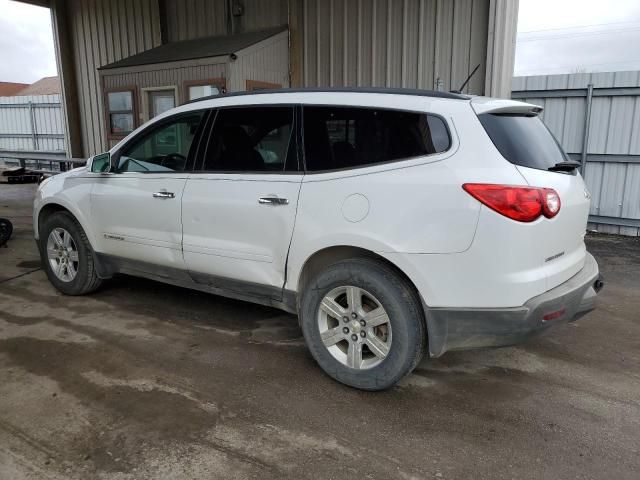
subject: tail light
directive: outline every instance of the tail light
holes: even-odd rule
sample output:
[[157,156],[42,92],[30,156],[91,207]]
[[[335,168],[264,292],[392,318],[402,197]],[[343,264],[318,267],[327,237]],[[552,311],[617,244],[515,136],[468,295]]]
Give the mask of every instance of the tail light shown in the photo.
[[555,190],[547,188],[501,185],[493,184],[483,184],[467,183],[462,186],[464,190],[483,204],[497,212],[511,219],[522,222],[533,222],[541,216],[552,218],[560,212],[561,203],[559,195]]

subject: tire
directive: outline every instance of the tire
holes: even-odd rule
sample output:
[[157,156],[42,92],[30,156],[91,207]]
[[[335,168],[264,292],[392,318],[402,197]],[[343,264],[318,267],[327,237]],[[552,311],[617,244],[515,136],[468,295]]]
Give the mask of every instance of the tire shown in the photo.
[[3,246],[9,240],[11,236],[13,231],[13,227],[12,223],[8,220],[4,218],[0,218],[0,246]]
[[[391,387],[414,369],[421,359],[426,345],[425,324],[420,299],[413,286],[392,268],[374,259],[359,258],[338,262],[328,267],[309,282],[302,293],[300,305],[300,322],[307,345],[312,355],[321,368],[334,379],[349,386],[364,390],[383,390]],[[355,317],[349,304],[358,305],[358,296],[362,305]],[[336,309],[334,302],[343,309]],[[335,318],[340,315],[344,315],[341,320]],[[377,326],[386,319],[386,323]]]
[[[97,275],[94,263],[93,251],[84,231],[75,218],[69,212],[55,212],[44,219],[40,230],[39,247],[42,265],[50,282],[62,293],[68,295],[83,295],[94,291],[100,287],[102,281]],[[75,249],[76,254],[70,253],[66,256],[66,262],[71,265],[67,271],[68,275],[63,279],[55,272],[49,255],[48,246],[59,246],[52,237],[53,244],[49,242],[53,231],[57,233],[68,232],[70,239],[63,233],[61,237],[63,242],[68,241],[68,248],[72,253]],[[64,259],[62,256],[52,260],[58,265]],[[71,270],[75,271],[75,275],[71,275]]]

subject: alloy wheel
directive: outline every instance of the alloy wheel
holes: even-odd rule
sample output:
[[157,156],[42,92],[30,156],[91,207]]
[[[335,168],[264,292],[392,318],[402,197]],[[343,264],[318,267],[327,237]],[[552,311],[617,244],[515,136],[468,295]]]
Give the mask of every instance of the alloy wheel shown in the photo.
[[372,368],[381,363],[388,355],[391,347],[392,333],[390,320],[382,304],[369,292],[364,289],[353,286],[342,286],[333,289],[325,295],[320,304],[317,317],[318,326],[322,341],[331,355],[344,365],[356,369],[365,369]]
[[47,257],[52,271],[57,278],[64,282],[72,282],[77,275],[79,263],[79,256],[76,243],[70,233],[62,227],[56,227],[50,232],[47,242]]

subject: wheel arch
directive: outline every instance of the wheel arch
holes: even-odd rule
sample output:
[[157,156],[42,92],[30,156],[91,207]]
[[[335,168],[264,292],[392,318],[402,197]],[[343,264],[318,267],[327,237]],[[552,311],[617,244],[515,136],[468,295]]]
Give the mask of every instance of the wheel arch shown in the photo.
[[71,206],[61,201],[50,201],[42,205],[41,205],[37,212],[37,219],[34,223],[35,235],[36,240],[40,238],[41,227],[45,218],[57,212],[65,212],[72,216],[80,225],[87,237],[92,248],[94,248],[95,242],[94,232],[84,217]]
[[[421,300],[422,318],[428,338],[428,327],[426,305],[415,283],[400,267],[390,260],[375,252],[365,248],[348,245],[336,245],[323,248],[311,254],[304,262],[299,274],[296,287],[298,304],[302,293],[307,283],[317,274],[325,268],[332,264],[344,260],[356,258],[368,258],[381,262],[390,268],[408,283]],[[299,304],[295,306],[299,312]]]

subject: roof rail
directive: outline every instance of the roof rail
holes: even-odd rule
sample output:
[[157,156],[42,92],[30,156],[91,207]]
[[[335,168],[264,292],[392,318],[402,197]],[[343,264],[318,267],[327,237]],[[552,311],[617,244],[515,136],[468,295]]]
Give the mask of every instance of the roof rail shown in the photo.
[[247,92],[247,91],[218,94],[199,98],[184,103],[186,104],[195,103],[207,100],[214,99],[237,96],[246,96],[266,94],[291,93],[372,93],[402,95],[418,96],[462,100],[470,100],[471,97],[457,93],[439,91],[416,89],[379,87],[310,87],[306,88],[294,88],[264,89]]

